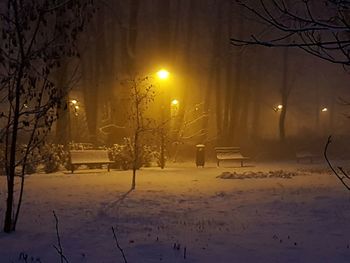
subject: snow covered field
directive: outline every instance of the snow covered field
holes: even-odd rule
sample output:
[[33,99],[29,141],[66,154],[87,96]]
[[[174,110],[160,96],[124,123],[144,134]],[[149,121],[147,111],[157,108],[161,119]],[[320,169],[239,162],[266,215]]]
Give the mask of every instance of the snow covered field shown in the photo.
[[[290,163],[254,163],[253,167],[237,168],[227,164],[217,169],[214,164],[204,168],[196,168],[191,164],[177,164],[163,170],[156,168],[147,168],[138,172],[136,191],[129,192],[131,181],[131,171],[79,170],[72,175],[68,172],[61,172],[53,174],[38,174],[27,177],[23,207],[17,231],[9,235],[0,233],[0,262],[26,262],[19,258],[21,253],[28,255],[27,262],[41,262],[46,263],[60,262],[60,258],[53,247],[57,242],[53,209],[58,216],[61,240],[65,256],[72,262],[124,262],[113,238],[112,226],[116,228],[119,242],[125,253],[129,263],[174,262],[205,263],[254,262],[349,262],[350,254],[350,194],[328,170],[325,164],[321,163],[315,165]],[[6,189],[5,178],[0,176],[0,215],[3,220]],[[244,173],[248,175],[246,179],[238,175]],[[216,178],[224,173],[224,178]],[[275,174],[270,178],[264,175]],[[279,175],[287,175],[283,179]]]

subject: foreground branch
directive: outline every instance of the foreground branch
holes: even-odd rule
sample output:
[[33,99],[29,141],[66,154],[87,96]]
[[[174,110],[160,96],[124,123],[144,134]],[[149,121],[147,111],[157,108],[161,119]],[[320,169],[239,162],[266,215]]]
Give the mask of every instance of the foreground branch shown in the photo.
[[326,144],[324,150],[324,156],[328,165],[331,169],[334,174],[341,182],[347,189],[348,190],[350,190],[350,186],[347,184],[345,180],[350,180],[350,178],[349,176],[342,167],[337,167],[341,173],[341,174],[335,169],[331,163],[328,158],[327,154],[328,148],[331,142],[332,142],[331,137],[332,136],[329,136]]
[[123,250],[121,246],[119,244],[115,231],[114,227],[112,227],[112,230],[115,242],[116,242],[116,245],[118,249],[121,253],[124,260],[124,263],[127,263],[128,262],[125,255]]
[[53,211],[54,219],[55,217],[56,227],[56,233],[58,245],[58,248],[56,245],[52,245],[60,256],[61,263],[66,262],[64,263],[69,263],[68,259],[66,257],[63,253],[63,249],[61,244],[61,240],[60,237],[58,224],[59,224],[58,218],[55,212],[56,211]]

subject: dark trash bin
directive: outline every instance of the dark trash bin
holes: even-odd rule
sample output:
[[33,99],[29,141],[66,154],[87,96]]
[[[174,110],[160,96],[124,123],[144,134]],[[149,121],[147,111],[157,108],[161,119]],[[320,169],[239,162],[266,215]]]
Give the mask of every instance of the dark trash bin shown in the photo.
[[204,167],[205,161],[205,145],[201,144],[197,144],[199,145],[196,145],[196,165],[197,167],[200,166]]

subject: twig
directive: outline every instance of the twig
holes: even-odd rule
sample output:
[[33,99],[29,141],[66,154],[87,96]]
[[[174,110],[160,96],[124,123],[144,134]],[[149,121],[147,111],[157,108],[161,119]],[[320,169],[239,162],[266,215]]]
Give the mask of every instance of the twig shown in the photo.
[[58,246],[54,245],[53,246],[56,250],[59,255],[60,255],[61,263],[66,262],[64,263],[69,263],[68,259],[66,257],[63,253],[63,248],[62,248],[60,236],[59,231],[59,226],[58,228],[59,221],[57,216],[54,210],[53,209],[53,214],[55,219],[56,225],[56,231]]
[[123,250],[121,246],[119,244],[115,231],[114,227],[112,227],[112,230],[115,242],[116,242],[117,247],[121,253],[124,260],[124,263],[127,263],[128,262],[125,255]]
[[328,165],[331,169],[334,174],[341,182],[347,189],[348,190],[350,190],[350,186],[345,183],[344,179],[350,179],[350,178],[347,173],[342,169],[344,168],[338,167],[338,169],[342,172],[343,176],[339,174],[336,170],[332,165],[328,158],[327,154],[328,148],[331,142],[332,142],[331,137],[332,136],[329,136],[326,144],[324,150],[324,156]]

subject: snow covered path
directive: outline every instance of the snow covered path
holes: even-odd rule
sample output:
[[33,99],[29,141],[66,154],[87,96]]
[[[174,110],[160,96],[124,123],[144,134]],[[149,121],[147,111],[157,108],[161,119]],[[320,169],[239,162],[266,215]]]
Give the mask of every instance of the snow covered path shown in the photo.
[[[18,259],[21,252],[28,254],[36,262],[61,262],[52,245],[57,245],[53,209],[57,213],[64,253],[71,262],[124,262],[116,247],[111,228],[116,226],[119,243],[124,249],[129,263],[178,262],[201,263],[260,262],[349,262],[350,254],[350,195],[322,163],[317,165],[275,163],[273,164],[257,164],[253,167],[240,168],[220,167],[195,168],[188,164],[178,165],[162,170],[155,168],[144,169],[139,172],[136,190],[129,193],[131,181],[131,171],[80,170],[72,175],[67,172],[51,174],[38,174],[28,177],[23,207],[17,232],[10,235],[0,233],[0,262],[26,262]],[[291,179],[273,178],[227,179],[215,178],[223,172],[270,172],[279,170],[298,172]],[[0,217],[4,215],[5,178],[0,176]],[[186,259],[184,259],[184,248],[186,248]]]

